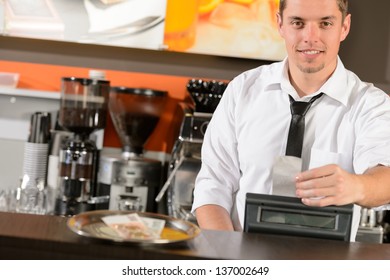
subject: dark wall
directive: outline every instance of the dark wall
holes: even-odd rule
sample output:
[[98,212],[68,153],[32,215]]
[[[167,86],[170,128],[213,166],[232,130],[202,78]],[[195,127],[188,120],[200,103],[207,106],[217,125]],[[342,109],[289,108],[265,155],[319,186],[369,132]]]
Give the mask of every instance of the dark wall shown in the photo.
[[350,10],[352,17],[351,31],[345,42],[342,43],[340,54],[346,67],[352,70],[364,80],[375,83],[379,86],[385,84],[390,84],[390,19],[389,15],[390,7],[390,1],[386,0],[350,0]]

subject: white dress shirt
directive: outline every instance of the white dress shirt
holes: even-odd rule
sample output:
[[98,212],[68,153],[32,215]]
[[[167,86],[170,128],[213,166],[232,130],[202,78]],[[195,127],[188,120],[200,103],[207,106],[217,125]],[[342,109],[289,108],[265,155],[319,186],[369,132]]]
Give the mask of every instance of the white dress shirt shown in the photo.
[[[336,70],[319,91],[301,99],[290,83],[287,72],[288,60],[284,61],[262,66],[242,73],[230,82],[214,114],[205,134],[202,150],[202,166],[196,180],[192,210],[207,204],[215,204],[223,207],[230,213],[235,230],[242,230],[244,222],[244,212],[246,192],[272,194],[272,167],[276,158],[285,155],[288,132],[291,118],[289,94],[296,100],[306,101],[320,92],[326,93],[312,105],[306,116],[306,127],[302,155],[302,169],[305,170],[333,163],[352,173],[361,174],[369,168],[379,164],[390,166],[390,97],[371,84],[363,82],[353,73],[345,69],[339,58]],[[360,207],[355,206],[351,239],[355,240],[360,218]]]

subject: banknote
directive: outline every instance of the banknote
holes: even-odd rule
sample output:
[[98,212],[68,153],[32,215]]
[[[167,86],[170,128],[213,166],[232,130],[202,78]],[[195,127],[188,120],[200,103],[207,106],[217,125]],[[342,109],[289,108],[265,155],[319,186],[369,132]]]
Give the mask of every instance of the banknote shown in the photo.
[[141,217],[136,213],[130,213],[132,214],[120,215],[115,215],[107,216],[102,218],[103,222],[116,231],[119,236],[125,239],[134,239],[149,240],[156,239],[160,238],[161,233],[165,225],[165,221],[161,219],[158,219],[146,217]]

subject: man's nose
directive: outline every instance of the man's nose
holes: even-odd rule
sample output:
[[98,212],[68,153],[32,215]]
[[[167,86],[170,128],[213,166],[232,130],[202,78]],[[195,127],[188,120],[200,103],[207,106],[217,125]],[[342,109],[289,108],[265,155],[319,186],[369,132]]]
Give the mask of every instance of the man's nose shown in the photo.
[[303,38],[305,42],[316,42],[319,40],[320,30],[319,26],[313,23],[314,24],[307,24],[304,29],[303,32]]

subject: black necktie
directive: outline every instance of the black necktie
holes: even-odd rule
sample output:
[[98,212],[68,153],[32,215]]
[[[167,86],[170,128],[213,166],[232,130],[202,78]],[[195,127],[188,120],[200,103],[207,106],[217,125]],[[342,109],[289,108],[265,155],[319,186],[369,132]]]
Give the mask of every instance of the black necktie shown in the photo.
[[290,156],[301,157],[304,136],[305,126],[305,116],[310,107],[314,101],[321,97],[324,93],[321,93],[311,98],[312,99],[308,102],[295,101],[290,95],[290,106],[292,117],[291,119],[289,131],[286,151],[286,155]]

